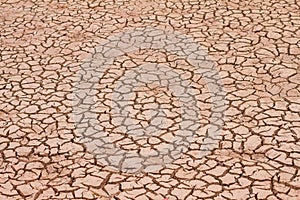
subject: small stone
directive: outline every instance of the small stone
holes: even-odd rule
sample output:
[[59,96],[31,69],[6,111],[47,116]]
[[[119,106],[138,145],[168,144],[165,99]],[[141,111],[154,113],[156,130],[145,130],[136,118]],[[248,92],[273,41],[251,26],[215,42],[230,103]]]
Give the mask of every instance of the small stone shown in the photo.
[[252,151],[256,150],[259,145],[261,145],[262,140],[261,139],[260,137],[256,135],[253,135],[248,138],[247,139],[244,145],[245,149]]
[[29,106],[24,109],[25,113],[32,114],[33,113],[37,113],[37,112],[39,109],[37,105],[31,105]]
[[299,47],[296,45],[291,45],[290,48],[290,54],[299,56],[300,54],[300,47]]
[[268,38],[277,40],[278,39],[282,37],[281,34],[280,34],[276,32],[268,32],[267,35]]
[[21,185],[17,186],[17,191],[18,189],[23,196],[28,196],[32,195],[35,191],[34,192],[33,188],[31,188],[29,184],[27,186],[27,184],[25,185]]
[[229,48],[227,44],[217,44],[213,46],[216,50],[221,51],[228,51]]

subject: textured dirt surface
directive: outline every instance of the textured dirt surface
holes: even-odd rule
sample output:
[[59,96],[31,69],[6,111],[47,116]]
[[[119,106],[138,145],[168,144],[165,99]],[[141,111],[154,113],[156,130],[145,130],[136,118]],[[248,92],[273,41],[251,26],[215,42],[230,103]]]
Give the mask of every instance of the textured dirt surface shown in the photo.
[[[135,0],[129,1],[118,0],[88,1],[25,1],[1,0],[0,5],[0,190],[0,199],[104,199],[164,200],[230,199],[243,200],[267,199],[300,200],[300,13],[300,4],[297,0],[275,1],[270,0],[222,1]],[[150,131],[140,136],[138,131],[132,136],[114,120],[112,114],[112,89],[119,85],[119,92],[127,90],[121,88],[126,71],[143,66],[154,66],[153,71],[166,68],[172,68],[185,79],[193,82],[200,114],[197,134],[179,157],[174,156],[172,162],[163,161],[164,165],[144,165],[143,171],[133,172],[114,164],[119,157],[112,153],[101,160],[78,135],[78,124],[74,118],[74,93],[78,80],[78,72],[83,68],[85,60],[95,55],[95,49],[112,35],[141,27],[153,27],[163,30],[173,31],[190,36],[204,49],[218,72],[218,81],[222,83],[227,106],[222,116],[223,125],[215,147],[204,156],[198,158],[199,150],[211,123],[212,109],[205,80],[193,74],[192,65],[180,56],[155,48],[139,49],[116,58],[98,83],[95,101],[99,125],[108,132],[109,142],[126,152],[137,152],[141,155],[162,155],[163,149],[160,144],[168,145],[177,131],[182,115],[180,102],[168,87],[154,79],[153,83],[135,86],[132,90],[134,105],[130,108],[128,117],[144,128],[150,127]],[[157,106],[164,112],[165,123],[155,121]],[[159,128],[161,132],[152,134],[152,125]],[[139,157],[125,166],[134,165]],[[92,131],[85,128],[87,136]]]

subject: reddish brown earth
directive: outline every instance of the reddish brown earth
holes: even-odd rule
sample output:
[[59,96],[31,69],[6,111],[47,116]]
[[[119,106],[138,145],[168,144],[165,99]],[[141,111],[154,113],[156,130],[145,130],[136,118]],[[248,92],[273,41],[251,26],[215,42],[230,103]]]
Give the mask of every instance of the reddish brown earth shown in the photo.
[[[69,199],[164,200],[232,199],[241,200],[300,200],[300,3],[296,0],[258,0],[232,1],[212,0],[203,1],[191,0],[139,0],[125,1],[121,0],[83,1],[33,1],[1,0],[0,9],[0,199],[6,200],[29,199]],[[151,125],[162,132],[139,136],[140,131],[130,132],[130,126],[121,127],[110,111],[117,107],[112,106],[112,91],[128,70],[151,64],[157,66],[152,73],[165,68],[174,69],[185,80],[192,81],[199,112],[199,126],[195,132],[195,136],[184,151],[173,159],[167,159],[157,165],[148,165],[142,162],[144,168],[136,173],[119,166],[114,166],[119,155],[114,152],[108,154],[93,152],[88,145],[88,141],[78,137],[78,122],[74,117],[74,89],[78,83],[78,75],[84,68],[87,59],[98,55],[95,49],[108,41],[110,36],[144,27],[152,27],[189,36],[205,51],[218,74],[214,79],[223,86],[226,109],[219,112],[224,125],[218,127],[221,135],[213,140],[217,144],[204,156],[198,156],[212,121],[212,103],[204,76],[195,74],[191,62],[171,52],[177,47],[139,49],[117,57],[109,67],[96,86],[95,105],[99,127],[106,131],[110,144],[126,152],[139,152],[138,156],[130,159],[125,167],[139,167],[135,164],[143,155],[148,156],[153,153],[154,157],[163,155],[163,148],[171,144],[182,119],[182,104],[170,89],[156,80],[152,83],[141,85],[128,92],[123,88],[124,94],[134,94],[128,117],[145,129]],[[165,123],[155,122],[155,113],[160,107],[165,114]],[[83,132],[88,135],[92,131],[86,127]],[[170,78],[160,80],[172,82]]]

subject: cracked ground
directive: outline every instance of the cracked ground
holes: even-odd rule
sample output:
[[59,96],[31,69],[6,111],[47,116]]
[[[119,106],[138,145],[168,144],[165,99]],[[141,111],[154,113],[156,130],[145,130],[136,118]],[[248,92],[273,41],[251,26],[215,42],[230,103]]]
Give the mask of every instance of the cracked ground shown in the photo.
[[[17,200],[45,199],[156,200],[196,200],[200,199],[233,200],[300,200],[300,4],[298,0],[232,0],[228,1],[218,0],[162,0],[42,1],[0,0],[0,199]],[[141,31],[146,27],[152,27],[149,37],[142,31],[143,38],[139,46],[146,45],[150,37],[150,46],[137,48],[118,55],[118,51],[105,51],[105,47],[112,50],[113,36],[133,30]],[[188,48],[177,50],[178,46],[185,46],[184,41],[165,46],[164,31],[179,38],[190,37],[202,49],[193,51]],[[187,56],[196,54],[204,67],[213,63],[213,68],[205,68],[198,74],[190,59],[180,55],[185,49],[189,52]],[[99,74],[88,70],[101,68],[101,62],[111,55],[115,56]],[[191,90],[196,104],[190,104],[181,99]],[[83,103],[87,95],[93,95],[92,111]],[[205,154],[201,154],[207,138],[211,147]],[[124,39],[137,41],[136,31]],[[221,86],[221,90],[212,91],[210,84]],[[187,139],[186,130],[195,135]],[[208,132],[220,133],[213,138]],[[181,139],[183,146],[174,144]],[[97,119],[90,124],[88,119],[93,118]],[[172,89],[169,83],[179,86]],[[225,106],[217,106],[221,102],[225,102]],[[197,120],[193,122],[192,116],[197,116]]]

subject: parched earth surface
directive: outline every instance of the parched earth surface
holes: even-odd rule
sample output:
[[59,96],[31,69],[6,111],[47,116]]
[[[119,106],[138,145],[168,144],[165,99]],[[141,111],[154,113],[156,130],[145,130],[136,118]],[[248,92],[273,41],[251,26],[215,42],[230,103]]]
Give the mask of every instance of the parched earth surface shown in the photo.
[[300,200],[300,4],[298,0],[258,0],[232,1],[214,0],[201,1],[195,0],[167,0],[37,1],[0,0],[0,199],[14,200],[21,199],[53,199],[148,200],[196,200],[200,199],[233,200],[254,200],[258,199],[277,200]]

